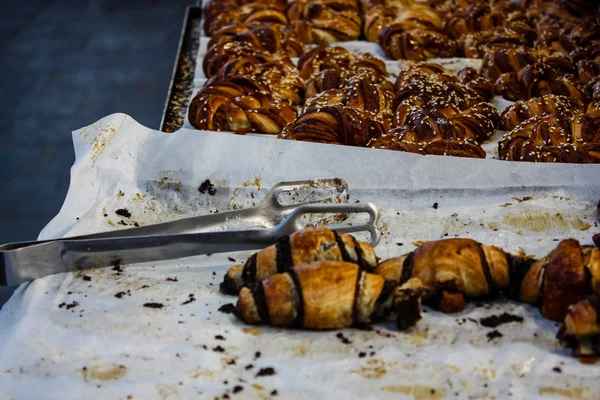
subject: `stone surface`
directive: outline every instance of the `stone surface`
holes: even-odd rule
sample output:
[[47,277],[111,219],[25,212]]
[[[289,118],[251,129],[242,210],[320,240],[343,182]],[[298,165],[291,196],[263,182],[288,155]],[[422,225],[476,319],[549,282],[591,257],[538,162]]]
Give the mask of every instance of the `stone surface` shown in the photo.
[[139,1],[97,1],[93,2],[29,0],[25,2],[0,1],[0,67],[2,90],[0,121],[2,144],[0,148],[0,166],[2,173],[2,197],[0,201],[0,243],[35,239],[42,228],[60,209],[68,188],[70,167],[74,160],[71,138],[71,131],[94,122],[102,117],[115,112],[124,112],[146,126],[158,129],[169,85],[186,6],[195,3],[191,0]]

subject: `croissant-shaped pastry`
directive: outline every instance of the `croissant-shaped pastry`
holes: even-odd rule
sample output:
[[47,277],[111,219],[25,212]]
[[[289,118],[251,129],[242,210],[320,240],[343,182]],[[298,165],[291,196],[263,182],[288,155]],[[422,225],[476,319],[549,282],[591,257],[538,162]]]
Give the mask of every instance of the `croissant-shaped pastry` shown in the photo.
[[591,246],[581,246],[577,240],[569,239],[561,242],[550,254],[534,263],[526,274],[522,283],[519,297],[521,301],[540,307],[542,315],[546,318],[556,321],[562,321],[566,316],[570,306],[582,300],[584,295],[589,290],[594,293],[600,294],[600,250]]
[[457,49],[456,41],[440,30],[432,28],[428,29],[412,29],[412,25],[409,20],[404,22],[395,23],[385,28],[380,35],[379,39],[379,43],[386,56],[395,60],[402,59],[417,61],[438,57],[442,58],[455,56]]
[[600,295],[589,295],[584,299],[570,307],[564,320],[564,323],[558,331],[557,336],[562,345],[572,349],[575,356],[579,357],[596,356],[600,354]]
[[486,101],[490,101],[494,97],[495,93],[495,86],[493,82],[484,77],[480,75],[478,71],[471,67],[465,67],[458,72],[457,75],[461,83],[465,84],[468,88],[474,90],[480,97],[480,98]]
[[342,89],[331,89],[317,94],[313,97],[306,100],[305,107],[310,108],[318,108],[340,104],[354,108],[363,111],[366,115],[383,124],[386,129],[390,127],[392,115],[392,102],[394,98],[392,85],[389,81],[385,86],[374,83],[367,77],[360,75],[356,75],[350,79]]
[[526,101],[519,101],[504,109],[501,115],[501,119],[504,130],[509,131],[515,128],[520,124],[533,117],[538,115],[549,114],[555,114],[567,118],[584,113],[585,107],[581,101],[575,98],[563,96],[551,95],[547,95],[540,97],[536,97]]
[[371,118],[363,112],[355,108],[339,105],[316,108],[308,108],[294,121],[285,127],[280,137],[285,139],[355,146],[364,147],[373,138],[379,137],[386,131],[383,124]]
[[507,73],[501,76],[496,82],[496,86],[497,92],[507,99],[512,101],[525,100],[550,94],[573,97],[585,103],[589,101],[584,86],[572,75],[559,76],[551,66],[540,62],[527,66],[518,72]]
[[255,132],[276,134],[281,132],[282,128],[296,118],[296,111],[291,102],[281,99],[274,99],[268,92],[268,88],[253,77],[234,76],[223,79],[214,78],[208,81],[205,85],[192,100],[189,107],[189,122],[197,129],[243,133]]
[[278,273],[263,281],[241,289],[237,305],[237,316],[248,324],[269,324],[274,326],[303,328],[320,330],[344,328],[354,326],[366,326],[387,314],[391,306],[393,286],[385,285],[384,279],[380,276],[363,271],[357,264],[337,261],[319,261],[313,263],[297,265],[283,273]]
[[269,88],[272,96],[276,99],[285,99],[294,104],[300,104],[302,101],[302,96],[304,89],[304,84],[301,78],[298,70],[291,60],[287,58],[280,58],[261,63],[261,59],[254,56],[245,56],[230,61],[224,65],[216,76],[220,79],[226,79],[231,76],[240,76],[253,77]]
[[367,243],[358,241],[352,236],[348,234],[338,234],[334,231],[324,228],[308,228],[303,230],[296,232],[274,244],[252,255],[244,264],[231,267],[226,274],[219,288],[224,293],[236,295],[241,288],[254,282],[261,281],[270,277],[277,273],[286,272],[294,266],[315,261],[343,261],[357,264],[366,271],[372,271],[377,263],[373,248]]
[[593,163],[600,163],[600,125],[599,120],[585,114],[575,116],[572,121],[559,115],[551,114],[544,114],[535,116],[523,122],[511,131],[505,134],[499,143],[499,157],[504,160],[517,161],[544,162]]
[[339,46],[334,46],[330,47],[324,46],[319,46],[303,54],[298,61],[298,66],[302,78],[307,80],[317,75],[322,71],[332,69],[342,71],[357,71],[365,69],[370,69],[385,77],[388,73],[384,61],[375,57],[368,53],[356,53]]
[[289,57],[299,57],[304,51],[304,46],[302,42],[294,36],[293,31],[289,29],[286,25],[271,23],[263,23],[257,26],[249,26],[241,24],[227,26],[215,32],[212,36],[207,46],[208,49],[224,43],[245,42],[251,44],[254,49],[270,53],[281,53],[285,54]]
[[[375,273],[399,286],[401,291],[407,282],[412,290],[420,290],[424,301],[432,303],[438,308],[447,312],[458,312],[466,306],[464,296],[472,298],[494,295],[507,288],[511,282],[521,280],[520,269],[516,266],[519,261],[498,247],[483,245],[471,239],[447,239],[428,242],[420,246],[411,253],[384,261],[377,266]],[[397,316],[399,329],[404,329],[410,325],[399,311]],[[394,306],[406,309],[414,308],[414,305],[408,306],[395,299]]]

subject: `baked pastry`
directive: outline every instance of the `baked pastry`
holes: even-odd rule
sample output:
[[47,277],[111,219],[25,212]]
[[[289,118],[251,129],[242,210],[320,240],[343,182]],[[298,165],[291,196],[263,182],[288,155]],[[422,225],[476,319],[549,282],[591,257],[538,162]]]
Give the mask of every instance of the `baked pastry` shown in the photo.
[[507,49],[499,48],[485,55],[483,59],[480,74],[484,77],[492,81],[496,81],[500,76],[506,73],[517,72],[527,66],[537,62],[537,57],[531,52],[523,48],[511,48]]
[[386,56],[395,60],[402,59],[417,61],[438,57],[451,57],[455,55],[457,50],[456,41],[450,37],[440,29],[433,28],[414,28],[414,24],[409,21],[405,21],[387,26],[381,33],[379,37],[379,43]]
[[292,327],[322,330],[327,329],[337,329],[355,326],[366,326],[388,314],[392,299],[393,286],[385,285],[384,279],[380,276],[363,271],[357,264],[337,261],[320,261],[295,266],[283,273],[278,273],[263,281],[241,289],[238,300],[236,315],[247,324],[267,324],[283,327]]
[[308,51],[301,56],[298,61],[298,68],[303,79],[308,80],[314,77],[322,71],[330,69],[341,71],[350,71],[355,73],[363,69],[370,69],[385,77],[387,73],[385,62],[381,59],[375,57],[368,53],[357,53],[338,46],[319,46]]
[[533,117],[521,123],[511,131],[506,133],[499,143],[499,157],[504,160],[517,161],[544,162],[593,163],[600,163],[600,121],[596,118],[583,114],[570,118],[552,114],[541,114]]
[[315,261],[343,261],[357,264],[365,271],[372,272],[377,262],[373,248],[367,242],[359,242],[352,236],[348,234],[338,234],[334,231],[324,228],[307,228],[282,239],[277,243],[266,248],[252,255],[245,264],[233,266],[228,270],[220,287],[221,292],[228,294],[237,294],[241,288],[255,282],[259,282],[276,274],[288,271],[294,266]]
[[392,102],[394,97],[392,84],[386,80],[384,85],[372,81],[368,74],[358,74],[349,79],[347,83],[341,88],[337,89],[330,89],[317,94],[306,100],[305,107],[314,109],[338,104],[351,107],[360,110],[364,112],[366,116],[383,124],[387,131],[391,123],[392,115]]
[[600,354],[600,316],[600,295],[588,295],[585,299],[571,306],[568,311],[563,324],[557,333],[557,337],[562,345],[573,350],[573,355],[580,357],[596,356]]
[[415,298],[421,295],[424,301],[446,312],[459,312],[466,306],[465,297],[472,298],[495,295],[507,288],[511,283],[520,279],[517,259],[497,247],[484,245],[470,239],[448,239],[428,242],[420,246],[411,253],[384,261],[377,266],[375,273],[398,286],[400,294],[406,284],[413,295],[403,302],[395,295],[394,307],[397,312],[398,329],[405,329],[417,322],[419,313],[413,310],[418,305]]
[[591,10],[597,10],[597,4],[592,0],[521,0],[520,6],[526,10],[526,14],[529,20],[535,21],[544,16],[561,21],[571,21],[575,22],[588,15]]
[[539,306],[542,314],[546,318],[556,321],[563,321],[570,307],[581,300],[585,294],[590,292],[600,294],[600,250],[591,246],[581,246],[577,240],[573,239],[563,240],[552,252],[545,257],[535,262],[526,274],[522,283],[519,297],[522,302]]
[[291,60],[287,58],[281,58],[261,63],[261,59],[254,56],[245,56],[240,58],[234,59],[223,65],[216,76],[220,79],[225,79],[231,76],[243,76],[256,78],[259,82],[263,83],[274,98],[288,100],[294,104],[301,104],[304,90],[304,84],[301,78],[298,70]]
[[501,115],[502,126],[504,130],[511,131],[520,124],[533,117],[545,114],[555,114],[567,119],[585,112],[585,106],[580,100],[571,97],[552,95],[546,95],[541,97],[535,97],[527,101],[519,101],[504,109]]
[[385,131],[383,124],[370,118],[363,112],[355,108],[340,105],[315,108],[308,108],[294,121],[285,127],[279,138],[295,140],[365,147],[371,139],[383,135]]
[[494,29],[469,33],[457,38],[459,55],[469,58],[482,58],[495,49],[502,48],[513,48],[526,47],[528,44],[525,38],[520,34],[510,29],[502,27],[497,27]]
[[393,85],[387,78],[387,76],[380,73],[373,69],[367,68],[363,68],[359,63],[358,67],[350,67],[346,70],[338,69],[326,69],[318,73],[305,81],[305,95],[307,99],[327,90],[344,88],[348,83],[350,79],[357,78],[367,81],[375,85],[380,89],[393,93],[394,89]]
[[226,26],[213,34],[207,46],[207,49],[226,43],[245,42],[250,44],[253,48],[262,52],[272,53],[282,53],[290,57],[299,57],[304,51],[304,45],[299,39],[294,36],[294,32],[285,25],[273,23],[262,23],[255,26],[240,24]]
[[261,83],[256,78],[240,76],[234,76],[223,79],[214,78],[208,81],[205,85],[192,100],[189,107],[189,120],[192,126],[198,129],[218,131],[229,131],[239,133],[248,133],[252,132],[276,134],[281,132],[282,128],[296,118],[296,109],[289,100],[277,99],[268,94],[268,87]]
[[246,42],[233,43],[225,42],[213,46],[208,50],[202,62],[203,70],[207,78],[213,77],[219,73],[225,64],[249,56],[253,56],[257,63],[265,63],[275,59],[285,57],[283,54],[271,54],[267,52],[256,49],[251,44]]
[[228,25],[240,23],[250,25],[258,23],[272,23],[287,24],[288,20],[285,11],[285,0],[260,0],[253,2],[249,2],[241,0],[215,0],[208,3],[203,9],[204,23],[204,30],[207,36],[209,36]]
[[412,0],[406,0],[402,1],[387,2],[387,4],[375,6],[365,12],[364,21],[364,35],[369,42],[377,42],[383,30],[388,26],[397,23],[406,22],[410,29],[442,29],[443,22],[439,15],[435,10],[425,3],[419,2]]
[[477,70],[471,67],[466,67],[458,71],[457,76],[462,84],[466,85],[470,89],[471,89],[477,93],[482,100],[489,101],[494,97],[495,93],[495,86],[493,82],[482,76],[481,76]]
[[584,103],[588,103],[588,98],[585,88],[573,75],[569,74],[560,77],[555,70],[549,65],[545,63],[537,62],[518,71],[504,74],[496,81],[496,91],[505,98],[512,101],[525,100],[550,94],[572,97],[578,99]]
[[300,39],[306,43],[314,43],[321,44],[358,39],[361,33],[362,20],[359,11],[359,7],[356,0],[310,0],[306,1],[293,1],[288,8],[288,15],[292,23],[291,25]]

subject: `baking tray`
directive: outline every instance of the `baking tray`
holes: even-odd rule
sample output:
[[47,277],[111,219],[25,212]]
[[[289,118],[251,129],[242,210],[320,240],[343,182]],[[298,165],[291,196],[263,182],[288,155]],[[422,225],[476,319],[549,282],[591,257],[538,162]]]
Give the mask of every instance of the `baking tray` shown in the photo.
[[199,42],[202,14],[202,9],[199,1],[196,6],[188,6],[184,19],[177,54],[165,105],[160,125],[159,130],[170,133],[179,129],[183,126],[189,102],[192,96],[196,62],[199,46]]

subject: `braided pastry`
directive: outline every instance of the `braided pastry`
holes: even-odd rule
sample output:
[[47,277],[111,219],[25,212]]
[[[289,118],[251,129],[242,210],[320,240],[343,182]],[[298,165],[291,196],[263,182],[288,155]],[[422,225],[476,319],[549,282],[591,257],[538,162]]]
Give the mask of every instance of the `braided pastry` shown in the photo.
[[563,96],[550,95],[540,97],[536,97],[526,101],[519,101],[505,109],[501,115],[502,125],[505,131],[510,131],[523,122],[537,115],[550,114],[555,114],[565,118],[571,118],[576,115],[582,114],[585,110],[583,103],[577,99]]
[[406,22],[406,25],[411,27],[406,29],[442,29],[442,20],[436,11],[426,4],[408,1],[397,3],[392,3],[388,6],[377,6],[372,8],[365,13],[364,34],[368,41],[373,42],[377,42],[383,30],[390,25],[396,23]]
[[339,105],[305,109],[301,116],[285,127],[280,137],[285,139],[356,146],[363,147],[373,138],[381,136],[385,131],[384,126],[379,122],[371,119],[363,112],[355,108]]
[[260,59],[254,56],[245,56],[228,62],[222,67],[216,76],[220,79],[225,79],[231,76],[241,76],[254,77],[270,89],[270,94],[276,99],[286,99],[295,104],[300,104],[302,101],[302,94],[304,90],[304,84],[296,67],[287,57],[261,63]]
[[379,38],[379,43],[388,58],[396,59],[405,59],[417,61],[438,57],[451,57],[455,55],[457,50],[456,42],[442,31],[434,28],[425,29],[417,28],[413,28],[413,24],[408,21],[393,24],[385,28],[382,32]]
[[507,99],[512,101],[525,100],[550,94],[573,97],[585,103],[589,101],[584,86],[571,74],[560,77],[550,65],[538,62],[524,68],[517,72],[513,72],[502,75],[496,82],[496,86],[497,92]]
[[526,14],[529,19],[534,21],[543,16],[562,21],[576,21],[585,16],[592,10],[597,9],[597,6],[593,0],[522,0],[520,3],[521,7],[526,10]]
[[387,70],[384,61],[374,57],[368,53],[355,53],[337,45],[333,47],[319,46],[303,54],[298,61],[298,68],[303,79],[309,79],[315,76],[322,71],[329,69],[344,71],[352,70],[356,72],[361,69],[371,69],[383,76],[387,76]]
[[235,24],[275,23],[286,25],[288,20],[285,14],[285,1],[273,0],[260,0],[253,2],[240,2],[233,0],[216,0],[207,4],[204,8],[204,28],[206,35],[210,36],[214,33],[228,25]]
[[203,63],[202,65],[205,75],[209,78],[219,74],[224,65],[232,61],[249,56],[253,56],[257,63],[265,63],[277,58],[280,58],[280,56],[270,54],[266,52],[255,49],[251,44],[245,42],[235,43],[224,42],[216,45],[210,48],[203,59]]
[[376,258],[373,248],[367,242],[360,242],[348,234],[339,234],[334,231],[324,228],[307,228],[285,237],[277,243],[265,248],[254,254],[242,265],[237,265],[230,268],[225,275],[220,287],[221,292],[228,294],[237,294],[242,287],[268,278],[277,273],[285,272],[298,265],[318,261],[343,261],[357,264],[365,271],[372,272],[376,264]]
[[502,27],[498,27],[492,30],[470,33],[467,34],[458,39],[459,53],[465,57],[470,58],[482,58],[487,54],[498,48],[514,48],[527,46],[527,42],[523,36],[512,30]]
[[236,315],[247,324],[270,324],[276,326],[315,329],[337,329],[355,326],[366,326],[388,314],[392,299],[392,287],[386,284],[382,277],[362,271],[357,264],[335,261],[321,261],[295,266],[286,272],[274,275],[263,281],[242,289],[239,294]]
[[515,161],[548,162],[588,163],[600,163],[600,121],[586,114],[577,115],[569,123],[569,119],[553,114],[544,114],[535,116],[521,123],[511,131],[506,133],[499,143],[499,155],[501,159]]
[[299,57],[304,51],[304,46],[293,34],[293,33],[287,26],[279,24],[266,23],[255,27],[250,27],[240,24],[227,26],[215,32],[212,36],[207,46],[208,49],[225,43],[246,42],[250,44],[255,49],[262,52],[273,53],[281,53],[285,54],[289,57]]
[[281,99],[275,100],[268,92],[268,87],[251,77],[234,76],[223,79],[214,78],[208,81],[204,87],[192,100],[189,107],[189,120],[192,126],[198,129],[222,131],[229,131],[239,133],[255,132],[276,134],[281,132],[282,128],[297,117],[295,109],[289,101]]
[[294,2],[288,9],[288,14],[292,21],[292,26],[299,38],[306,43],[315,43],[320,44],[359,39],[361,32],[362,21],[358,9],[358,3],[354,0],[314,0],[316,1]]
[[484,77],[480,76],[478,71],[471,67],[465,67],[458,72],[457,76],[462,84],[466,85],[470,89],[471,89],[477,93],[482,100],[489,101],[494,97],[495,93],[495,84]]
[[367,117],[379,122],[388,130],[392,116],[392,102],[394,97],[391,83],[388,81],[386,87],[373,82],[366,75],[356,75],[350,78],[345,86],[339,89],[330,89],[320,93],[306,100],[305,108],[318,108],[340,104],[354,108],[363,111]]

